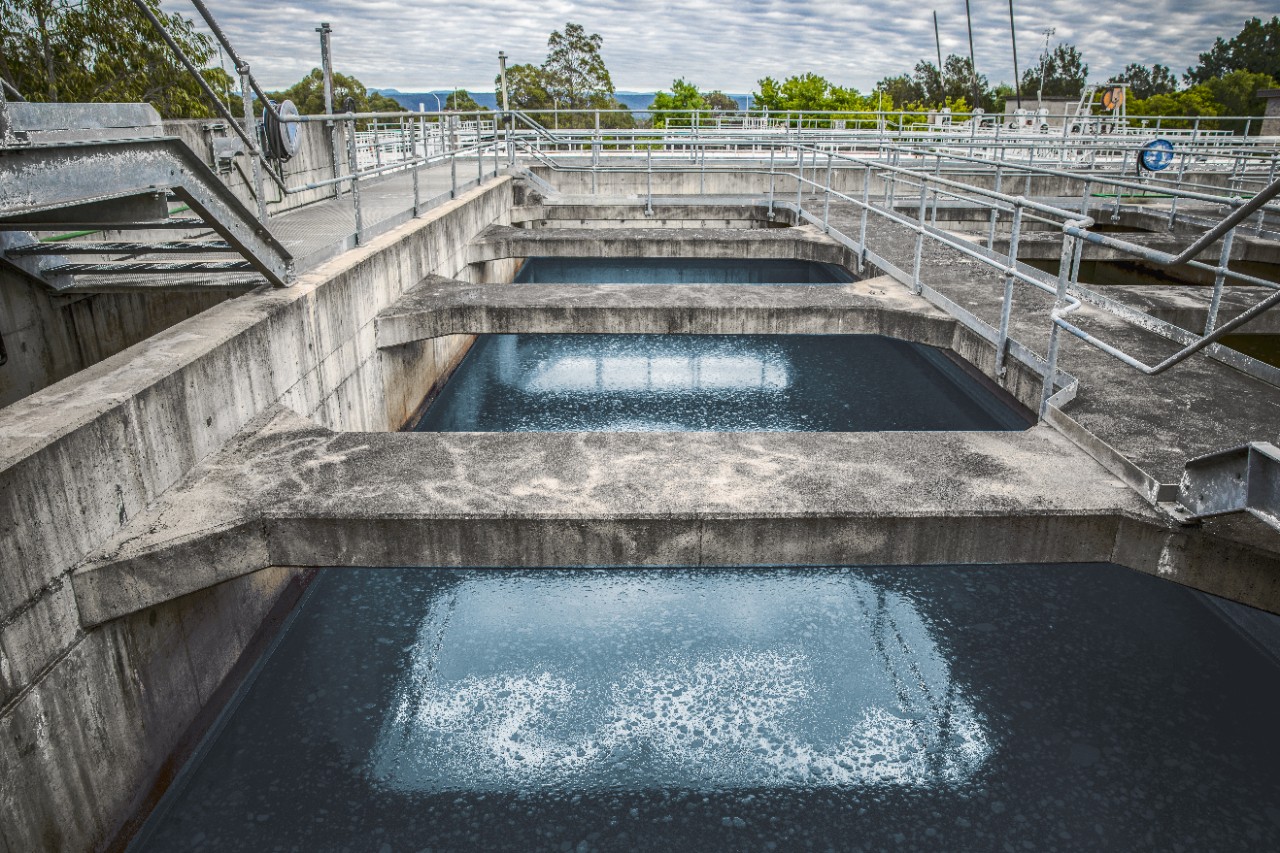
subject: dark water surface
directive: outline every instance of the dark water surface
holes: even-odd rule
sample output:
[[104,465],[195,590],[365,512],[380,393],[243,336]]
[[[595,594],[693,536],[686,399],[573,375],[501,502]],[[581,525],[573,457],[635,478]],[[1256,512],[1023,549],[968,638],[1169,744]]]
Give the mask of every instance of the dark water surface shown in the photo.
[[520,335],[481,336],[415,429],[454,432],[540,431],[749,431],[1022,430],[1029,425],[1025,412],[996,394],[936,348],[873,335]]
[[1280,670],[1186,588],[1105,564],[899,568],[517,570],[331,569],[320,574],[283,636],[168,795],[135,846],[138,851],[439,851],[1094,850],[1280,850]]
[[854,276],[843,268],[827,263],[788,259],[612,258],[579,258],[537,257],[528,259],[522,266],[515,279],[516,283],[626,284],[839,284],[855,281]]

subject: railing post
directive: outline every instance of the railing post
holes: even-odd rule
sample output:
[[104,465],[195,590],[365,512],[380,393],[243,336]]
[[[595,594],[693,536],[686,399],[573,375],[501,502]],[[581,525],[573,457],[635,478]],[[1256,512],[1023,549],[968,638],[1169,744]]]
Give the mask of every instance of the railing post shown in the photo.
[[355,119],[350,119],[346,129],[348,168],[351,178],[353,208],[356,232],[355,233],[356,241],[358,245],[363,243],[363,223],[359,189],[359,174],[355,135]]
[[829,233],[830,229],[829,220],[829,213],[832,188],[833,160],[833,156],[829,151],[828,156],[826,179],[826,185],[824,199],[823,222],[823,229],[824,233]]
[[796,217],[794,224],[799,225],[801,219],[804,163],[804,149],[797,145],[798,156],[797,169]]
[[[1275,181],[1276,175],[1278,158],[1273,154],[1270,162],[1269,173],[1267,183],[1269,185]],[[1255,233],[1260,235],[1265,230],[1266,210],[1265,206],[1258,210],[1259,219]]]
[[867,252],[866,241],[870,203],[869,200],[871,180],[871,166],[869,162],[864,168],[862,202],[860,222],[858,270],[859,274],[863,274]]
[[928,189],[928,184],[922,175],[920,182],[920,192],[918,206],[918,215],[916,239],[914,251],[914,258],[912,284],[913,292],[918,295],[922,292],[921,272],[922,260],[922,254],[926,224],[926,213]]
[[[1115,186],[1115,196],[1113,204],[1112,219],[1114,223],[1119,221],[1121,203],[1123,192],[1123,187]],[[1122,161],[1120,173],[1122,177],[1128,174],[1129,150],[1125,148],[1122,152]]]
[[450,155],[451,177],[451,183],[450,198],[456,198],[458,193],[457,162],[457,149],[453,148]]
[[373,143],[375,166],[376,170],[380,170],[382,166],[381,137],[381,129],[379,120],[373,119],[371,122],[373,129],[374,138]]
[[[600,163],[601,136],[600,129],[600,112],[597,108],[594,112],[594,130],[592,150],[592,163],[593,169],[599,167]],[[594,183],[594,171],[593,173],[593,185]]]
[[1214,288],[1203,334],[1208,335],[1214,331],[1220,306],[1226,275],[1228,271],[1232,246],[1236,229],[1231,227],[1223,237],[1218,267],[1215,272]]
[[242,100],[244,130],[249,139],[253,140],[250,151],[251,171],[259,220],[264,225],[268,222],[261,163],[259,137],[256,130],[256,121],[253,108],[253,100],[250,81],[250,66],[245,62],[236,70],[239,71]]
[[[938,202],[939,196],[938,187],[936,184],[933,189],[933,197],[931,213],[931,224],[936,227]],[[940,177],[941,160],[942,158],[940,153],[936,154],[935,171],[935,177]]]
[[652,146],[646,147],[646,201],[645,216],[653,216],[652,195]]
[[1009,270],[1005,275],[1003,299],[996,356],[995,369],[997,377],[1002,377],[1005,373],[1005,364],[1007,356],[1010,318],[1016,278],[1012,272],[1017,268],[1022,214],[1022,206],[1016,202],[1012,219],[1008,263]]
[[[1179,197],[1175,192],[1171,201],[1170,210],[1167,228],[1172,231],[1176,224]],[[1187,157],[1185,152],[1179,152],[1179,168],[1176,188],[1181,190]]]
[[[999,216],[999,207],[993,204],[990,215],[987,249],[994,250],[994,244]],[[1002,166],[997,162],[996,166],[994,192],[1000,193],[1002,188]]]
[[413,201],[413,215],[415,219],[419,216],[420,202],[419,173],[417,155],[417,118],[412,118],[409,124],[409,133],[410,167],[412,171]]
[[477,170],[477,186],[483,184],[484,178],[484,162],[480,123],[480,118],[477,113],[476,122],[476,148]]
[[[1046,374],[1042,390],[1039,417],[1043,420],[1048,408],[1049,401],[1055,392],[1055,382],[1060,344],[1060,328],[1051,316],[1051,326],[1047,354]],[[1064,232],[1055,304],[1053,312],[1062,307],[1066,301],[1069,277],[1074,253],[1074,237]]]
[[771,145],[769,152],[769,181],[768,204],[768,218],[770,222],[774,219],[775,193],[776,176],[775,161],[776,148]]

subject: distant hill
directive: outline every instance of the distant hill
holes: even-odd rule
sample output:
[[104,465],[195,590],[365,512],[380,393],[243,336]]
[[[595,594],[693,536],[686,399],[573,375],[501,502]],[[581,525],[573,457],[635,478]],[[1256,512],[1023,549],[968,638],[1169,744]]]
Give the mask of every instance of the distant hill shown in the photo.
[[[408,93],[392,88],[375,88],[370,90],[392,98],[401,104],[406,110],[417,111],[421,106],[428,110],[436,110],[443,105],[447,97],[453,90],[433,90],[428,92]],[[656,92],[617,92],[616,96],[621,103],[634,112],[643,113],[652,103]],[[468,90],[472,98],[483,107],[490,109],[497,109],[497,98],[493,91],[476,91]],[[729,93],[729,97],[734,98],[745,108],[749,95]]]

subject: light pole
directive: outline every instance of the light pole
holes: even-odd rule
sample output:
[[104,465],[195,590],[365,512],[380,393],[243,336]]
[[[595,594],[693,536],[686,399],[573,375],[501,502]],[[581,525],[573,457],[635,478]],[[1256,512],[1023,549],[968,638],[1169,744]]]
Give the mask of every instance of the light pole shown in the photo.
[[1039,87],[1037,95],[1037,109],[1042,108],[1043,93],[1045,78],[1046,65],[1049,58],[1049,45],[1051,37],[1055,34],[1056,28],[1048,28],[1043,31],[1045,38],[1044,50],[1041,57]]

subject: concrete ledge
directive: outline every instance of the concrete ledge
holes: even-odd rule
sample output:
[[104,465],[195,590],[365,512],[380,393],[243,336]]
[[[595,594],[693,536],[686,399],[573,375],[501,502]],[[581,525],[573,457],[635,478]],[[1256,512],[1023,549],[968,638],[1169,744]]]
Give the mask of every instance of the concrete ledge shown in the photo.
[[538,256],[571,257],[657,257],[721,258],[791,258],[831,263],[853,269],[855,258],[851,251],[812,226],[779,229],[685,228],[569,228],[527,229],[494,225],[470,243],[470,263],[482,263],[504,258],[524,258]]
[[940,347],[950,347],[956,324],[952,318],[886,277],[839,286],[643,285],[477,285],[431,275],[378,315],[375,322],[378,348],[389,348],[452,334],[551,333],[734,334],[878,334]]
[[234,445],[207,462],[72,577],[82,619],[88,624],[103,622],[271,565],[696,565],[876,563],[918,564],[1110,560],[1123,523],[1164,530],[1160,515],[1051,427],[1009,433],[336,433],[281,408],[260,417]]

